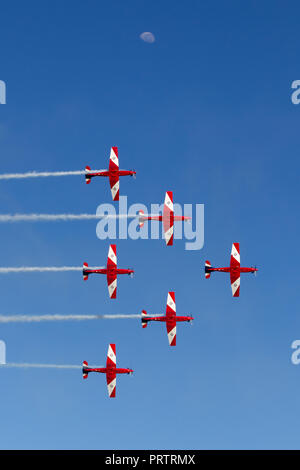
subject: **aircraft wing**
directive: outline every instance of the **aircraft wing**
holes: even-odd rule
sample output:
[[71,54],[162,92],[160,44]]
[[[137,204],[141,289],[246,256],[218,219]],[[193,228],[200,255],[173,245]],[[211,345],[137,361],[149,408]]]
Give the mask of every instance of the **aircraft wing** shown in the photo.
[[[119,177],[118,173],[114,173],[116,174],[109,174],[109,178],[112,196],[113,201],[119,201]],[[111,149],[109,165],[109,173],[113,172],[117,172],[119,169],[118,151],[118,147],[112,147]]]
[[116,244],[111,244],[109,247],[107,263],[107,268],[117,268],[117,257],[116,248]]
[[109,178],[110,185],[111,189],[112,199],[115,201],[119,201],[119,175],[117,174],[115,175],[110,175]]
[[173,194],[171,191],[167,191],[165,197],[163,213],[163,222],[164,234],[167,246],[169,246],[173,245],[174,220],[173,198]]
[[171,346],[176,346],[176,321],[175,319],[173,320],[167,320],[166,323],[168,338],[170,347]]
[[175,292],[168,292],[167,300],[166,313],[166,319],[167,317],[166,324],[168,338],[170,346],[175,346],[176,344],[176,311]]
[[108,350],[107,357],[106,367],[109,369],[106,374],[108,393],[110,397],[115,397],[116,395],[116,372],[113,370],[116,366],[116,348],[115,344],[109,344]]
[[110,159],[109,164],[109,171],[114,171],[119,170],[118,150],[118,147],[111,147]]
[[115,299],[117,295],[117,275],[109,272],[107,274],[107,281],[109,294],[110,298]]
[[240,291],[240,273],[238,272],[232,272],[230,273],[230,277],[232,292],[232,296],[235,297],[239,297]]
[[230,267],[233,268],[240,268],[240,252],[239,243],[233,243],[232,246],[230,262]]
[[114,398],[116,395],[116,372],[114,371],[108,371],[110,372],[106,373],[107,385],[109,397]]
[[116,345],[114,344],[109,344],[107,355],[107,359],[106,366],[107,368],[112,367],[116,367]]
[[231,269],[230,276],[232,292],[233,297],[239,297],[240,289],[240,252],[239,243],[233,243],[232,246],[230,262],[230,267]]
[[167,301],[166,311],[166,315],[167,317],[171,315],[176,315],[176,307],[175,296],[175,292],[168,292]]
[[107,275],[108,290],[109,292],[110,298],[116,298],[117,290],[117,276],[116,272],[112,272],[111,273],[110,268],[117,268],[117,262],[116,245],[114,245],[116,244],[110,245],[108,254],[107,265],[107,270],[108,268]]

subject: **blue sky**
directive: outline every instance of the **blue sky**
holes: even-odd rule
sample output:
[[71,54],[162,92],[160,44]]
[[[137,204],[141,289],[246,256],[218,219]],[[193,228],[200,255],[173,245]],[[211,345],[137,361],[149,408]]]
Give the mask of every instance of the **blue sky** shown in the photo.
[[[205,2],[137,1],[52,1],[13,1],[1,6],[2,23],[0,33],[1,62],[0,77],[7,84],[7,105],[0,105],[0,172],[79,170],[88,164],[97,168],[106,168],[110,145],[119,146],[120,167],[138,170],[137,180],[121,179],[121,194],[127,194],[129,203],[161,203],[166,190],[173,190],[176,203],[205,203],[205,244],[201,251],[186,251],[182,240],[167,248],[162,240],[117,240],[119,267],[134,267],[135,279],[120,278],[117,301],[109,301],[105,279],[96,275],[84,284],[80,273],[6,275],[1,277],[1,314],[114,313],[164,312],[168,290],[176,292],[177,312],[190,313],[195,317],[194,325],[179,324],[176,348],[169,348],[164,328],[153,323],[143,331],[138,319],[76,323],[12,324],[1,326],[0,338],[7,343],[7,362],[79,364],[84,360],[103,365],[109,341],[116,342],[118,365],[135,369],[133,377],[118,377],[117,400],[108,399],[104,375],[93,375],[83,382],[80,371],[0,369],[1,449],[132,449],[299,448],[298,432],[300,367],[291,364],[291,342],[300,337],[299,300],[299,247],[299,136],[300,106],[291,104],[291,82],[299,78],[299,3],[292,1]],[[1,266],[35,266],[104,264],[109,243],[96,238],[96,223],[89,222],[0,225]],[[95,212],[99,204],[111,201],[107,181],[95,180],[87,187],[82,177],[0,182],[1,213],[24,213]],[[241,280],[241,298],[232,300],[228,275],[215,273],[209,281],[204,280],[203,269],[205,258],[217,265],[228,265],[232,242],[240,242],[242,265],[259,265],[258,278],[245,274]],[[148,45],[138,37],[144,31],[152,31],[157,41]]]

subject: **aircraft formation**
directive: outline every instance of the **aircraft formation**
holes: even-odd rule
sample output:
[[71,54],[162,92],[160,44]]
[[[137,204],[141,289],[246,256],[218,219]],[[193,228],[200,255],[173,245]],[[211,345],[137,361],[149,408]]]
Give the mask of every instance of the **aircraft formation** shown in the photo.
[[[165,323],[168,340],[170,346],[176,346],[177,326],[177,322],[186,322],[191,323],[194,319],[190,314],[180,315],[176,314],[175,292],[171,291],[167,294],[166,315],[150,315],[143,309],[141,313],[141,324],[143,329],[147,327],[148,323],[155,322]],[[84,281],[88,280],[89,275],[94,274],[101,274],[106,275],[109,297],[114,300],[117,296],[117,279],[119,275],[127,274],[133,276],[134,270],[130,268],[119,268],[117,265],[117,245],[112,243],[109,247],[106,266],[102,267],[89,267],[88,263],[83,262],[82,273]],[[92,178],[97,177],[108,177],[113,201],[119,201],[120,181],[120,176],[131,176],[136,177],[136,170],[119,170],[118,147],[111,147],[108,170],[93,170],[88,166],[85,167],[84,175],[86,183],[90,184]],[[174,222],[179,221],[190,221],[190,217],[174,215],[173,195],[172,191],[166,191],[165,198],[162,214],[153,214],[145,215],[142,210],[137,215],[140,228],[148,221],[154,220],[162,222],[166,246],[172,246],[174,238]],[[239,297],[240,293],[240,277],[242,273],[255,273],[259,270],[255,267],[241,267],[240,262],[240,250],[239,243],[235,242],[232,247],[229,267],[212,267],[211,262],[206,260],[204,270],[206,279],[210,278],[212,272],[222,272],[229,273],[233,297]],[[116,366],[116,345],[112,342],[108,347],[106,367],[92,368],[88,367],[88,362],[83,361],[82,368],[83,379],[87,379],[89,374],[93,372],[106,374],[106,377],[109,397],[114,398],[116,395],[116,380],[117,374],[132,374],[133,370],[129,368],[120,368]]]

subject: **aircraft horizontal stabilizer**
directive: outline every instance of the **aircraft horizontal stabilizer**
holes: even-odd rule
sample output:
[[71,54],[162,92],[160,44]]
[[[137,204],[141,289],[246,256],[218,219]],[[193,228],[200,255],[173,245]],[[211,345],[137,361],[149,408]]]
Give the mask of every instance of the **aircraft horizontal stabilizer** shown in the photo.
[[88,166],[86,166],[85,169],[86,175],[85,173],[86,184],[89,184],[91,181],[91,177],[89,175],[90,170],[91,172],[91,168]]
[[86,270],[88,267],[88,263],[83,263],[83,277],[84,281],[88,280],[88,276],[90,274],[86,272]]
[[142,324],[142,328],[146,328],[148,323],[148,322],[144,320],[144,318],[147,314],[147,313],[144,309],[142,312],[142,320],[141,318]]
[[87,361],[83,361],[82,369],[83,379],[87,379],[88,377],[88,372],[86,370],[87,366],[88,368],[88,363]]
[[206,279],[210,278],[211,274],[209,267],[210,268],[211,268],[211,264],[210,261],[206,260],[205,263],[205,277]]

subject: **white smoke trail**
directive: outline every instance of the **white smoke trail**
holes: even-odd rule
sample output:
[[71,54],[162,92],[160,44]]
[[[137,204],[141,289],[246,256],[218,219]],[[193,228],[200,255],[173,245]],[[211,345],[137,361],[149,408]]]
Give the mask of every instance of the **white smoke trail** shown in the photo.
[[[0,364],[0,367],[6,368],[7,367],[12,368],[10,367],[17,368],[43,368],[64,369],[82,369],[82,365],[70,365],[50,364],[29,363],[7,363],[5,364]],[[90,368],[94,368],[97,367],[99,368],[104,366],[91,366],[89,365]]]
[[[33,171],[22,173],[0,174],[0,179],[18,179],[31,178],[44,177],[59,176],[80,175],[85,174],[85,170],[81,170],[79,171],[68,171],[46,172],[39,172]],[[97,170],[100,171],[102,170]]]
[[[83,267],[68,267],[64,266],[66,267],[1,267],[0,269],[0,273],[4,274],[7,273],[14,273],[33,272],[56,272],[77,271],[82,271]],[[100,268],[88,268],[91,269],[102,269]]]
[[29,368],[46,368],[65,369],[81,369],[82,367],[83,366],[77,365],[66,365],[46,364],[41,364],[35,363],[37,364],[31,363],[8,363],[6,364],[1,364],[2,367],[10,367]]
[[28,323],[37,322],[60,321],[83,321],[88,320],[111,319],[126,319],[141,318],[141,314],[131,314],[93,315],[63,315],[53,314],[51,315],[0,315],[0,323],[19,323],[23,322]]
[[114,314],[112,315],[102,315],[102,318],[105,319],[126,319],[141,318],[141,314]]
[[132,218],[136,218],[137,216],[122,214],[117,215],[111,214],[0,214],[0,223],[12,222],[27,222],[50,221],[65,221],[88,220],[96,220],[104,218],[111,219]]

